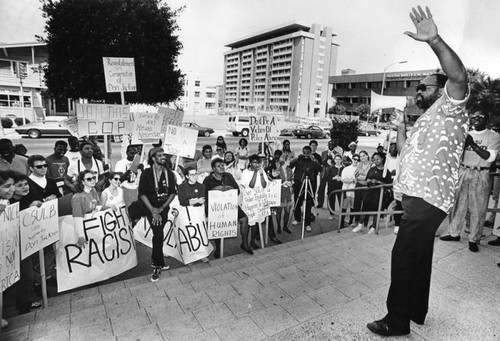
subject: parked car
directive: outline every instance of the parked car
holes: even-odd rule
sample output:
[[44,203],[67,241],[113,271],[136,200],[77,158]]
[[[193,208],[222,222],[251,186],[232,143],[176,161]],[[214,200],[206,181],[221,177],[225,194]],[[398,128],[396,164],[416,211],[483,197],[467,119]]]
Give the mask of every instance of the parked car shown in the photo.
[[215,132],[214,131],[212,128],[204,127],[201,126],[196,123],[192,122],[186,122],[182,124],[182,126],[188,128],[198,130],[198,136],[210,137],[211,134]]
[[295,125],[297,126],[285,128],[281,130],[280,135],[281,136],[292,136],[294,135],[293,131],[296,130],[301,129],[305,129],[305,126],[303,125]]
[[52,119],[47,118],[46,120],[42,121],[34,122],[19,126],[14,130],[21,135],[27,135],[31,138],[38,138],[42,136],[63,136],[67,137],[71,135],[67,128],[61,125],[60,124],[60,120]]
[[228,118],[227,127],[227,131],[231,133],[235,137],[241,134],[241,136],[246,137],[248,137],[250,129],[250,116],[240,115],[233,115]]
[[317,139],[322,138],[330,138],[330,132],[326,131],[321,128],[317,126],[310,126],[306,128],[296,129],[292,132],[297,138],[306,137],[307,139],[311,139],[313,138]]
[[372,129],[360,129],[358,133],[358,136],[379,136],[381,133],[382,132]]

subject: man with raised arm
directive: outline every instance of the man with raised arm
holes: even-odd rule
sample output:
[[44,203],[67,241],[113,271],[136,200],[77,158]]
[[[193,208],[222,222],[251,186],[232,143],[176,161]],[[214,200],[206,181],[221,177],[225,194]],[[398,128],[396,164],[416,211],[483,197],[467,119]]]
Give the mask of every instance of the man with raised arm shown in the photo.
[[417,33],[405,32],[405,34],[418,41],[427,43],[437,56],[446,75],[434,74],[424,78],[417,87],[416,104],[426,112],[417,120],[407,137],[403,114],[396,121],[398,128],[398,150],[401,150],[401,160],[395,179],[394,190],[403,193],[402,204],[404,210],[399,231],[392,251],[391,266],[391,282],[387,300],[388,313],[385,317],[366,325],[373,333],[386,336],[406,335],[410,333],[410,321],[420,324],[424,324],[428,306],[434,240],[436,231],[453,206],[461,155],[463,151],[468,129],[468,117],[465,107],[468,97],[467,73],[460,59],[438,34],[437,27],[428,8],[425,11],[419,6],[411,10],[410,17],[416,27]]

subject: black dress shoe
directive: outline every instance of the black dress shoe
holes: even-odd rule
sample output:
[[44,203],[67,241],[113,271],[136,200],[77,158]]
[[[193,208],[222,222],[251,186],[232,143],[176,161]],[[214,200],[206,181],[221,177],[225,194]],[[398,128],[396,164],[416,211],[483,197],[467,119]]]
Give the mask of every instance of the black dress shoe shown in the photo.
[[287,227],[285,227],[284,229],[283,227],[283,231],[289,233],[290,234],[293,232]]
[[413,317],[409,318],[415,323],[419,325],[424,325],[424,319],[417,318]]
[[460,236],[455,236],[455,237],[450,235],[446,235],[441,237],[440,236],[440,240],[445,241],[460,241]]
[[256,250],[260,248],[259,247],[254,241],[251,241],[250,244],[251,247]]
[[216,259],[219,259],[220,257],[220,251],[218,250],[216,250],[213,255],[214,255],[215,260]]
[[282,244],[282,241],[279,240],[275,237],[269,239],[271,240],[271,241],[277,244]]
[[410,330],[398,330],[393,328],[383,319],[381,320],[375,321],[367,324],[367,328],[374,333],[384,336],[395,336],[406,335],[410,333]]
[[241,243],[240,247],[249,254],[252,255],[254,254],[252,250],[248,246],[246,247],[242,244]]
[[488,245],[496,246],[500,246],[500,237],[498,237],[494,240],[492,240],[488,242]]
[[478,244],[474,242],[469,242],[469,250],[472,252],[477,252],[479,251]]

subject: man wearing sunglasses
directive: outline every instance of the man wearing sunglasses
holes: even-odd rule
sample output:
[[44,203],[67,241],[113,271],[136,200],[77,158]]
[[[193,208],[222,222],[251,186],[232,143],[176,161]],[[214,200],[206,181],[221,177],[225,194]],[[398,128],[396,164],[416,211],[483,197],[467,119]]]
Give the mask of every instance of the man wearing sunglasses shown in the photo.
[[392,252],[391,265],[391,282],[387,300],[388,314],[380,320],[370,323],[366,326],[376,334],[387,336],[405,335],[410,333],[410,320],[420,325],[424,324],[428,308],[434,239],[438,227],[452,209],[454,202],[461,156],[463,151],[468,129],[468,119],[465,105],[468,99],[468,86],[466,70],[460,59],[438,34],[438,30],[429,9],[424,10],[419,6],[410,12],[410,17],[416,27],[417,33],[407,32],[404,33],[417,41],[426,42],[436,55],[446,76],[435,74],[425,77],[417,88],[416,101],[417,106],[426,112],[417,120],[407,137],[404,114],[395,119],[398,129],[397,145],[401,160],[394,184],[394,191],[402,193],[403,216]]
[[7,171],[12,170],[27,175],[29,170],[26,158],[15,154],[14,151],[14,146],[11,140],[7,139],[0,139],[0,171]]

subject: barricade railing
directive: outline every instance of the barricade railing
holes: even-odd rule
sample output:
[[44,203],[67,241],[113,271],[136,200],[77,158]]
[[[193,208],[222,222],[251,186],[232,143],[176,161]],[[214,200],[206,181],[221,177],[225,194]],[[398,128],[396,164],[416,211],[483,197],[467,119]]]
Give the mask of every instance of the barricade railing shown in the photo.
[[[393,183],[389,184],[385,184],[372,186],[365,186],[346,189],[334,190],[328,194],[327,202],[327,206],[331,214],[338,217],[337,233],[340,233],[341,228],[342,216],[349,217],[353,215],[357,216],[372,215],[376,215],[375,233],[378,234],[380,227],[380,219],[381,215],[387,215],[389,216],[399,214],[403,214],[403,210],[382,209],[384,189],[393,187]],[[379,194],[378,211],[363,211],[363,210],[355,212],[351,211],[352,207],[349,211],[342,212],[344,198],[344,194],[348,192],[364,191],[370,189],[370,190],[379,189]],[[339,207],[339,212],[330,206],[331,196],[336,195],[341,192]],[[492,213],[500,213],[500,208],[498,208],[498,197],[494,202],[494,207],[487,207],[487,213],[492,212]],[[490,172],[490,178],[491,186],[494,186],[494,181],[496,177],[500,176],[500,172]],[[493,225],[495,222],[496,214],[493,219]]]

